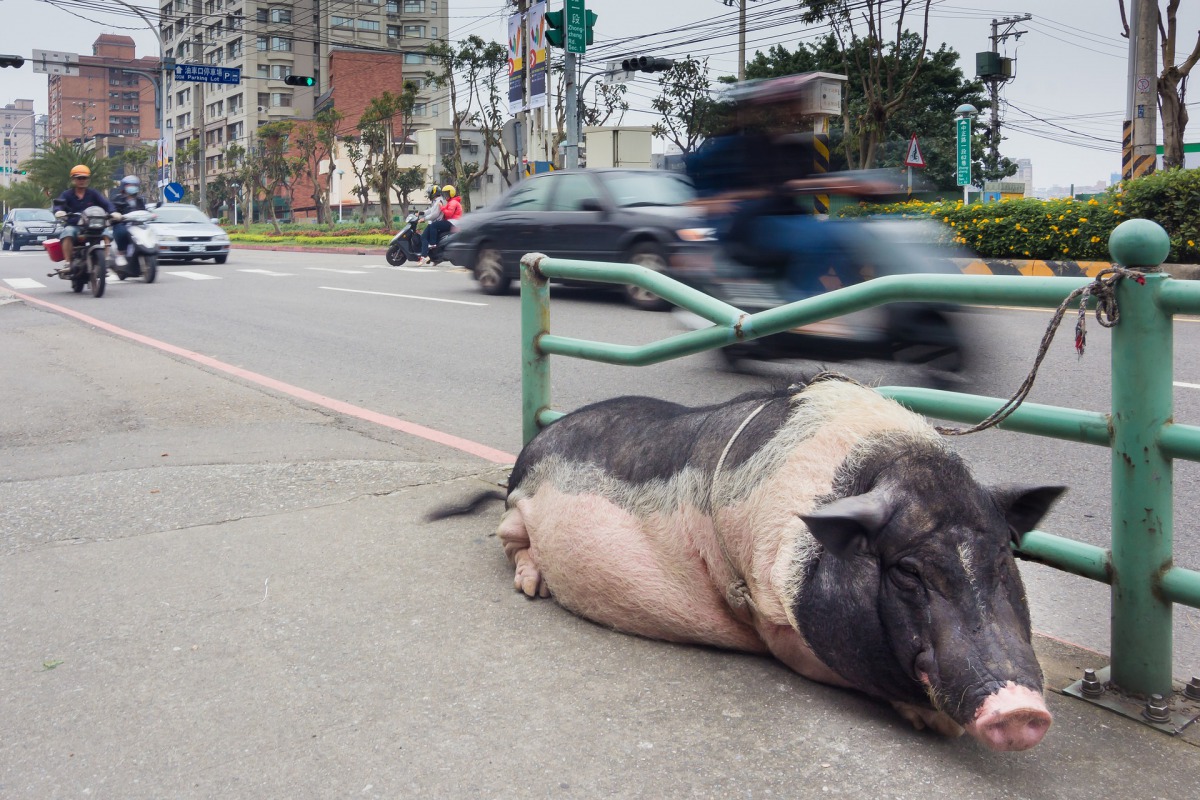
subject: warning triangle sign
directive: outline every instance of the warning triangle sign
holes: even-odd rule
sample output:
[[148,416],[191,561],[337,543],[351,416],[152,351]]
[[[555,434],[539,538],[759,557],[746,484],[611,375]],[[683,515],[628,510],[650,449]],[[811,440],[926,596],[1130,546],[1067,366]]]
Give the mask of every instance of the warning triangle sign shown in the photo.
[[918,144],[917,136],[913,135],[910,140],[906,158],[904,162],[906,166],[924,168],[926,164]]

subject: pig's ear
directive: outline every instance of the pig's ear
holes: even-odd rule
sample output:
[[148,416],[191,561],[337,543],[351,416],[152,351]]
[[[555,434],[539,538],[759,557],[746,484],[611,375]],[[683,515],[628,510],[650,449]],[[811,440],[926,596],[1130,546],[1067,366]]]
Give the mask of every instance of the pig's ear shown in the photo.
[[892,513],[893,505],[887,495],[881,489],[865,494],[839,499],[809,513],[800,515],[811,533],[830,553],[839,558],[846,558],[854,554],[865,541],[871,538],[886,524]]
[[1005,517],[1013,534],[1014,541],[1019,544],[1022,536],[1034,528],[1054,503],[1067,489],[1062,486],[1007,486],[994,488],[991,491],[997,505]]

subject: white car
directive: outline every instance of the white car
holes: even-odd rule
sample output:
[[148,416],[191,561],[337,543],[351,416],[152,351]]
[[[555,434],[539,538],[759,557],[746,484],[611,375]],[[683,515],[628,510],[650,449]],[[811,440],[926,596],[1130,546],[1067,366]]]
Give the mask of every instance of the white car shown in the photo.
[[171,260],[191,261],[212,258],[218,265],[226,262],[231,247],[229,236],[217,223],[216,219],[208,218],[197,206],[177,203],[163,203],[152,209],[156,218],[150,222],[159,241],[158,253],[160,261]]

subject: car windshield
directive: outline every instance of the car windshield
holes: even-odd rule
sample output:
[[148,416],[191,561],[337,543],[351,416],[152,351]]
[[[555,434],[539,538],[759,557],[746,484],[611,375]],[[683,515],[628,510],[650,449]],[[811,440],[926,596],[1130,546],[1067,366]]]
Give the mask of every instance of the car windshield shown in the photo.
[[157,217],[156,222],[161,223],[209,223],[210,221],[199,209],[193,206],[163,205],[153,210]]
[[621,207],[654,206],[678,206],[695,199],[694,189],[685,177],[669,173],[648,171],[644,173],[635,172],[625,173],[615,173],[607,177],[605,183],[616,204]]
[[54,223],[55,219],[53,215],[49,210],[41,209],[22,209],[14,211],[14,221],[20,222],[31,221],[41,221]]

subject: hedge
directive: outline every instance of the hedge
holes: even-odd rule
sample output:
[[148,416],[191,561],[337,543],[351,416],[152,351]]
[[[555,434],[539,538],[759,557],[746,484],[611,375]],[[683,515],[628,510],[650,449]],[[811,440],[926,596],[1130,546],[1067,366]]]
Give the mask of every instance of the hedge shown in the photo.
[[274,244],[291,244],[387,246],[395,234],[362,234],[328,235],[298,235],[287,233],[280,236],[265,234],[230,233],[230,238],[233,243]]
[[1160,172],[1110,188],[1104,196],[1087,200],[1062,199],[1042,200],[1030,198],[964,205],[961,201],[925,202],[914,201],[886,204],[862,204],[842,209],[841,217],[883,214],[939,219],[948,226],[946,241],[967,246],[983,258],[1109,261],[1108,238],[1113,229],[1127,218],[1146,218],[1161,224],[1171,238],[1171,248],[1167,261],[1173,263],[1200,263],[1200,169]]

